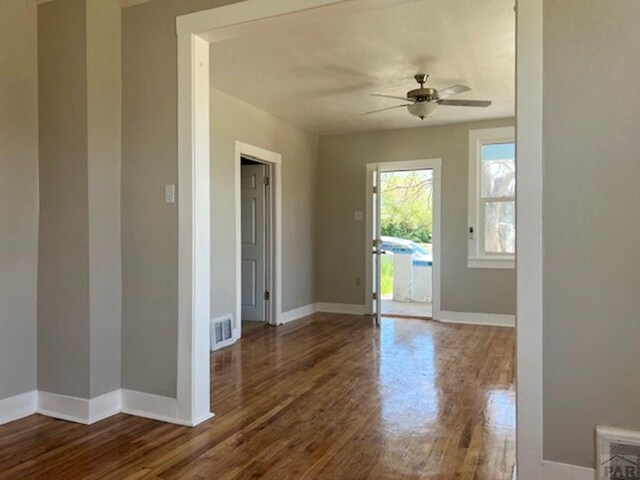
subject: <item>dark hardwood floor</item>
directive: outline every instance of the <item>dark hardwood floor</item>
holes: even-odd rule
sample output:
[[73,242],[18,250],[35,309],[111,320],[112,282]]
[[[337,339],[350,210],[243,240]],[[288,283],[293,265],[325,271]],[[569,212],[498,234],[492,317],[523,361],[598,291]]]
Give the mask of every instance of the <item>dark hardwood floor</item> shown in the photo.
[[120,414],[88,427],[36,415],[0,427],[0,479],[336,479],[511,480],[515,454],[514,330],[505,328],[441,324],[423,320],[385,319],[379,330],[365,317],[318,313],[310,318],[281,327],[252,330],[239,344],[211,355],[213,419],[192,429]]
[[267,326],[264,322],[258,321],[246,321],[242,320],[241,325],[242,337],[245,337],[255,329],[259,329],[266,328]]

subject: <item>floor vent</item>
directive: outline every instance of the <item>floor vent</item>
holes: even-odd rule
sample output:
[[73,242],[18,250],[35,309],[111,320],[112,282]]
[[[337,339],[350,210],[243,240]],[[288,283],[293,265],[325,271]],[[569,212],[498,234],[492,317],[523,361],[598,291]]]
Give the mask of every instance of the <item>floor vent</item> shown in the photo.
[[598,454],[597,463],[598,480],[640,480],[640,432],[602,426],[597,426],[597,450]]
[[229,345],[233,343],[232,319],[231,316],[225,316],[211,321],[211,349],[212,351]]

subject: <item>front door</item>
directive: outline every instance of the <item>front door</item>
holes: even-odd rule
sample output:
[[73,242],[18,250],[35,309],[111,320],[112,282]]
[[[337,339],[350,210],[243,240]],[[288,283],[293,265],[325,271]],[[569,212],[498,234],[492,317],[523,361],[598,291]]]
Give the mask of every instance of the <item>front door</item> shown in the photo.
[[380,217],[381,207],[380,182],[381,172],[379,164],[373,173],[373,179],[372,220],[371,245],[372,250],[373,282],[373,298],[374,304],[373,309],[376,325],[380,326],[382,311],[382,280],[381,257],[384,253],[382,242]]
[[242,321],[266,321],[265,302],[266,298],[265,284],[266,232],[265,212],[266,174],[266,166],[262,164],[251,164],[241,166],[241,237],[242,241],[241,272],[242,300]]

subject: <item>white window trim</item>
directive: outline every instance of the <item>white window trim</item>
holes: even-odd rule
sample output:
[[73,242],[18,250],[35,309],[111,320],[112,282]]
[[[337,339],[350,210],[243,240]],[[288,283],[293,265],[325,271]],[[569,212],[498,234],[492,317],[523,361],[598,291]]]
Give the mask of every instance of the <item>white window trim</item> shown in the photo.
[[[515,127],[510,127],[469,130],[469,169],[468,192],[468,268],[515,269],[515,255],[486,254],[482,251],[481,240],[484,234],[483,229],[484,223],[481,218],[480,203],[480,177],[479,172],[481,156],[481,148],[483,144],[515,142]],[[474,231],[472,236],[469,230],[472,226]]]

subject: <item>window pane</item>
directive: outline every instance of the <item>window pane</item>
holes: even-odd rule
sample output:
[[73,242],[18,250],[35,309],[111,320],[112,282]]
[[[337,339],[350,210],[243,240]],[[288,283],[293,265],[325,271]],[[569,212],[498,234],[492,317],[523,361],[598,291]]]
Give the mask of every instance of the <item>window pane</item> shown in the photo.
[[489,198],[514,197],[516,184],[515,173],[515,143],[505,143],[503,144],[487,144],[482,146],[481,151],[482,159],[481,163],[482,169],[482,197]]
[[511,201],[495,202],[488,201],[485,205],[485,252],[491,254],[515,254],[515,202]]

